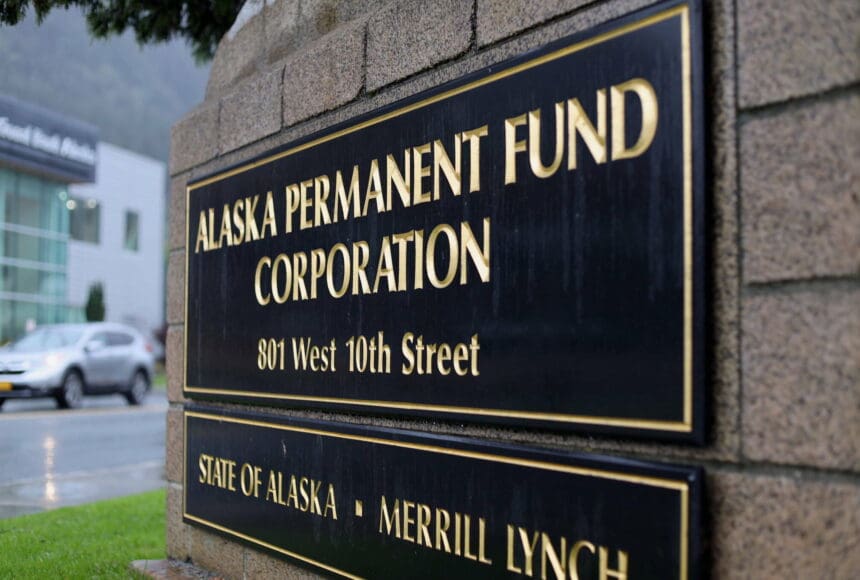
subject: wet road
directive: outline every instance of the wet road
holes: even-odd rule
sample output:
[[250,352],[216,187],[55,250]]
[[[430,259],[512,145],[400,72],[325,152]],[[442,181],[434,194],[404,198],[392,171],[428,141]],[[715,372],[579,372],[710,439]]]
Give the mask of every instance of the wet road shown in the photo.
[[167,402],[163,392],[152,391],[142,407],[130,407],[120,395],[86,398],[82,409],[71,411],[56,410],[53,400],[7,401],[0,413],[0,519],[155,489],[164,486],[165,420]]

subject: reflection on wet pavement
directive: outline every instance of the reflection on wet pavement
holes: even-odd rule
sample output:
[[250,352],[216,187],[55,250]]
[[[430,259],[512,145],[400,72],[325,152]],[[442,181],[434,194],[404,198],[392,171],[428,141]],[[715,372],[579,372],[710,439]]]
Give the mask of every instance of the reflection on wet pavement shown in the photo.
[[163,462],[150,462],[115,469],[64,475],[56,479],[52,477],[41,480],[24,480],[0,487],[0,519],[33,513],[64,506],[78,505],[112,497],[117,497],[156,489],[164,485]]
[[72,411],[57,411],[29,401],[9,401],[0,414],[0,519],[155,489],[164,486],[164,449],[166,401],[162,393],[152,393],[143,407],[128,407],[122,399],[112,405],[103,398],[93,398],[98,403],[85,405],[84,409]]

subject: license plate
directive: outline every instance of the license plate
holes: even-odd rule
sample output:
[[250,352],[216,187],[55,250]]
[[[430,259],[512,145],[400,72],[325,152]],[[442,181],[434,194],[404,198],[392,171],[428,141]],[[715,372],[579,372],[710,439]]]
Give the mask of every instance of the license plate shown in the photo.
[[13,387],[12,383],[8,382],[0,382],[0,391],[9,391],[13,389]]

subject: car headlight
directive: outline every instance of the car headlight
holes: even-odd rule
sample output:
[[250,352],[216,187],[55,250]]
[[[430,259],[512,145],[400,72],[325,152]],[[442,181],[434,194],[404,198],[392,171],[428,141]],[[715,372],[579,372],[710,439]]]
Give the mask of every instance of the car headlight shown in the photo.
[[66,356],[60,353],[51,353],[46,356],[43,360],[43,365],[48,368],[54,368],[62,365],[66,360]]

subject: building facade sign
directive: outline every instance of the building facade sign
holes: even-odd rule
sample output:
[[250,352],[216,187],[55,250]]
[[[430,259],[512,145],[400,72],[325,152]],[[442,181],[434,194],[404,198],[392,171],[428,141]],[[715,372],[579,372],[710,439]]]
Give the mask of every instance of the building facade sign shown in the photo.
[[97,132],[94,127],[56,114],[11,97],[0,96],[0,161],[65,182],[92,182],[95,178]]
[[433,578],[695,578],[699,565],[698,527],[701,475],[699,470],[598,457],[533,451],[511,446],[327,422],[285,419],[246,413],[214,413],[204,407],[194,407],[184,411],[185,462],[183,518],[187,521],[332,574],[346,577]]
[[704,240],[703,132],[700,10],[697,3],[670,2],[574,36],[355,119],[188,185],[187,197],[186,394],[190,396],[494,422],[701,442],[703,438]]

